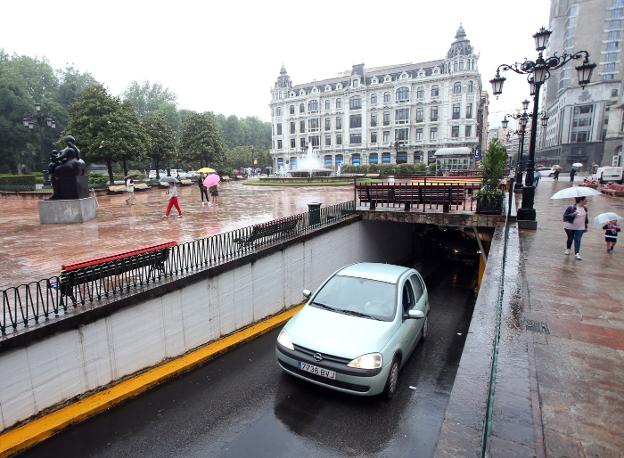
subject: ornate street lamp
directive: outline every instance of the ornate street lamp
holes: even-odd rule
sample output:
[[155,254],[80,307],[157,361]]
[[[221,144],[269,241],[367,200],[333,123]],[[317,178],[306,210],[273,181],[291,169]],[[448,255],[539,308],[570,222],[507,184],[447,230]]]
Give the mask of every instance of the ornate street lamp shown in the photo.
[[34,114],[26,115],[22,118],[23,126],[33,130],[36,124],[39,128],[40,152],[40,158],[42,163],[44,186],[50,186],[51,184],[49,177],[48,165],[49,159],[45,152],[44,137],[44,128],[46,127],[52,129],[56,128],[55,120],[50,116],[41,112],[41,104],[36,102],[34,105],[35,110]]
[[[522,63],[504,64],[499,65],[494,78],[490,81],[493,93],[498,97],[502,92],[505,77],[501,76],[500,72],[510,70],[516,73],[528,75],[527,79],[534,99],[532,116],[533,120],[538,120],[539,95],[541,86],[548,80],[551,71],[560,68],[567,63],[573,60],[581,60],[581,64],[576,67],[579,85],[583,88],[590,83],[593,70],[597,64],[589,62],[589,53],[583,50],[571,54],[564,52],[560,57],[556,53],[549,57],[543,57],[543,51],[547,48],[549,38],[552,32],[542,26],[539,31],[533,35],[536,50],[538,55],[535,61],[525,59]],[[518,210],[517,219],[523,221],[535,221],[534,196],[535,191],[533,184],[535,164],[536,128],[531,128],[529,147],[529,152],[522,203],[522,207]],[[536,228],[536,222],[529,227]]]

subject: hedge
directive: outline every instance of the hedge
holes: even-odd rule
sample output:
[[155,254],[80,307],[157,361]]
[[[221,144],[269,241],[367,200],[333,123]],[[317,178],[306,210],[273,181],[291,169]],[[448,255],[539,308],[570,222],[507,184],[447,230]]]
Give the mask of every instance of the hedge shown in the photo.
[[5,175],[0,177],[0,190],[9,191],[35,191],[36,187],[36,179],[35,175]]

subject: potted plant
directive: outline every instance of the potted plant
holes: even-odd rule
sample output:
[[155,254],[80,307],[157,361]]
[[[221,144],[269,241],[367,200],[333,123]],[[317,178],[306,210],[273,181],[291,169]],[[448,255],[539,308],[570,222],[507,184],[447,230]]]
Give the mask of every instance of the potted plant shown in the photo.
[[490,143],[487,152],[481,160],[480,169],[482,173],[482,185],[480,190],[476,193],[477,205],[477,213],[498,214],[502,213],[503,207],[503,193],[498,186],[502,178],[507,159],[507,155],[506,148],[500,143],[499,139],[495,138]]

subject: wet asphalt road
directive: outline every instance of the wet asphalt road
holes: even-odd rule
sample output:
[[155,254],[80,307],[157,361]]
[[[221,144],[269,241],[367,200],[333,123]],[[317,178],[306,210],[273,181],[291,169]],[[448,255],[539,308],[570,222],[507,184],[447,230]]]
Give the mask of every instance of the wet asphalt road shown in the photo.
[[278,329],[236,349],[197,369],[111,410],[66,430],[22,455],[30,457],[172,457],[217,457],[415,456],[426,457],[433,455],[469,324],[474,301],[472,292],[473,274],[461,267],[447,267],[427,280],[431,305],[430,338],[419,346],[401,372],[397,395],[389,402],[376,398],[363,398],[336,393],[299,380],[282,373],[275,360],[274,345]]

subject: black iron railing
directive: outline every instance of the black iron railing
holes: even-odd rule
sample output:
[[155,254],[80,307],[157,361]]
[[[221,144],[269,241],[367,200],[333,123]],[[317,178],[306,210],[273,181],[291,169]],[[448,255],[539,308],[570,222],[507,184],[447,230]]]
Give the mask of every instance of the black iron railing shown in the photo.
[[357,208],[368,208],[372,211],[378,207],[389,208],[402,208],[407,211],[412,209],[423,212],[430,211],[476,211],[476,199],[474,195],[479,188],[480,184],[465,184],[450,182],[439,182],[424,184],[408,184],[400,183],[396,184],[380,183],[358,184],[354,185],[354,197]]
[[[354,201],[343,203],[321,208],[319,212],[303,213],[267,223],[258,224],[169,247],[165,261],[157,268],[138,259],[129,258],[123,269],[116,271],[104,265],[94,266],[94,270],[82,275],[81,280],[56,276],[0,290],[2,308],[0,318],[0,333],[14,332],[33,324],[49,321],[81,306],[93,307],[123,295],[138,291],[160,283],[239,258],[271,245],[277,244],[344,219],[354,210]],[[296,224],[280,224],[280,222],[296,220]],[[265,230],[272,225],[274,230]]]

